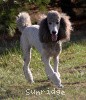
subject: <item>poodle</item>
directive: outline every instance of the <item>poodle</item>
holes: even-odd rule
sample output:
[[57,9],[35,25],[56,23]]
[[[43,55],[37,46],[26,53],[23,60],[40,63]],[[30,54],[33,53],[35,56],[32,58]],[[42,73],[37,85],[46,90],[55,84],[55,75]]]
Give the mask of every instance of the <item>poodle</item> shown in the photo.
[[[58,68],[59,60],[59,56],[62,50],[62,43],[67,41],[70,40],[70,36],[72,28],[72,26],[68,16],[66,14],[60,13],[58,11],[50,10],[47,15],[41,20],[39,25],[31,25],[31,20],[29,14],[26,12],[21,12],[17,17],[17,26],[19,30],[20,30],[22,34],[20,40],[20,44],[23,52],[23,56],[24,64],[23,68],[25,76],[25,77],[28,81],[28,82],[32,83],[34,82],[32,73],[30,69],[30,65],[31,55],[31,48],[34,47],[38,50],[41,55],[42,60],[45,66],[45,71],[47,76],[53,83],[55,85],[60,88],[64,87],[63,86],[61,83],[60,72],[59,74]],[[53,57],[54,64],[54,68],[52,67],[50,63],[50,58]]]

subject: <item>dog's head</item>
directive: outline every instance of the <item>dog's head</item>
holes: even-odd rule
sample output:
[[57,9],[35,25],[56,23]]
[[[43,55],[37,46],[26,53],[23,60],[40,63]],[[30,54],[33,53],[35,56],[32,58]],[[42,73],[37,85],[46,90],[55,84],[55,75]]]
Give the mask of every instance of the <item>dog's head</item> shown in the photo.
[[68,16],[64,14],[60,14],[59,12],[55,11],[49,11],[46,18],[43,19],[40,24],[39,33],[39,37],[41,42],[45,43],[52,42],[56,42],[60,40],[68,40],[70,37],[71,29],[72,31],[71,22],[69,21],[69,17]]
[[60,22],[61,18],[60,14],[56,11],[49,11],[47,17],[47,22],[48,26],[51,36],[51,40],[53,41],[57,41],[59,29],[60,27]]

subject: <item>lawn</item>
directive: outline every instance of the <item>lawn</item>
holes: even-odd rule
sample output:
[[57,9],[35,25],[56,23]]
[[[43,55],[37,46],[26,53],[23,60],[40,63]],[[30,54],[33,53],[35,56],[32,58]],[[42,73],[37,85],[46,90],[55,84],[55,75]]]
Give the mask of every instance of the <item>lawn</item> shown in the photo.
[[23,67],[22,53],[20,48],[19,41],[4,42],[0,42],[0,100],[86,100],[86,34],[75,35],[73,34],[71,38],[71,41],[63,44],[63,50],[60,56],[59,72],[61,73],[62,84],[64,85],[64,88],[60,89],[55,86],[47,79],[44,68],[44,64],[41,62],[41,58],[39,53],[34,49],[32,51],[32,57],[30,67],[34,77],[35,83],[33,84],[29,84],[26,80],[23,73],[23,70],[22,65]]

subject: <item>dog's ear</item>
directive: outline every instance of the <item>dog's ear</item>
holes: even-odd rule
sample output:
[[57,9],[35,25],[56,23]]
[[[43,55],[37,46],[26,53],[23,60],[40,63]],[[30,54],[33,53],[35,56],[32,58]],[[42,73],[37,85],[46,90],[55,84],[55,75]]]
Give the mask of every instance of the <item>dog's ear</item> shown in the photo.
[[39,38],[42,43],[47,43],[51,41],[51,39],[50,32],[48,27],[47,18],[43,19],[40,23],[39,34]]
[[58,40],[66,41],[70,40],[70,36],[72,28],[71,23],[69,19],[69,16],[65,15],[67,14],[62,14],[60,22],[59,34],[58,32],[59,36],[58,34]]

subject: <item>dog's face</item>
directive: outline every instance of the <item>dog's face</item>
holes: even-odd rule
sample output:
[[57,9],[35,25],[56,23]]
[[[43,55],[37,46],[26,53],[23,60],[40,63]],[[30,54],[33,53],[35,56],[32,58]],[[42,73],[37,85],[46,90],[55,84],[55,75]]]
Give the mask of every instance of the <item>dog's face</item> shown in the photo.
[[51,35],[52,41],[57,41],[59,29],[60,27],[60,20],[61,18],[58,12],[54,11],[56,12],[51,13],[51,12],[48,13],[47,18],[48,27]]
[[63,13],[59,13],[58,11],[49,11],[46,18],[43,19],[40,24],[39,33],[39,37],[41,42],[44,43],[56,42],[60,40],[61,41],[66,41],[70,40],[70,36],[72,28],[71,23],[69,19],[69,15],[68,17],[67,15]]

